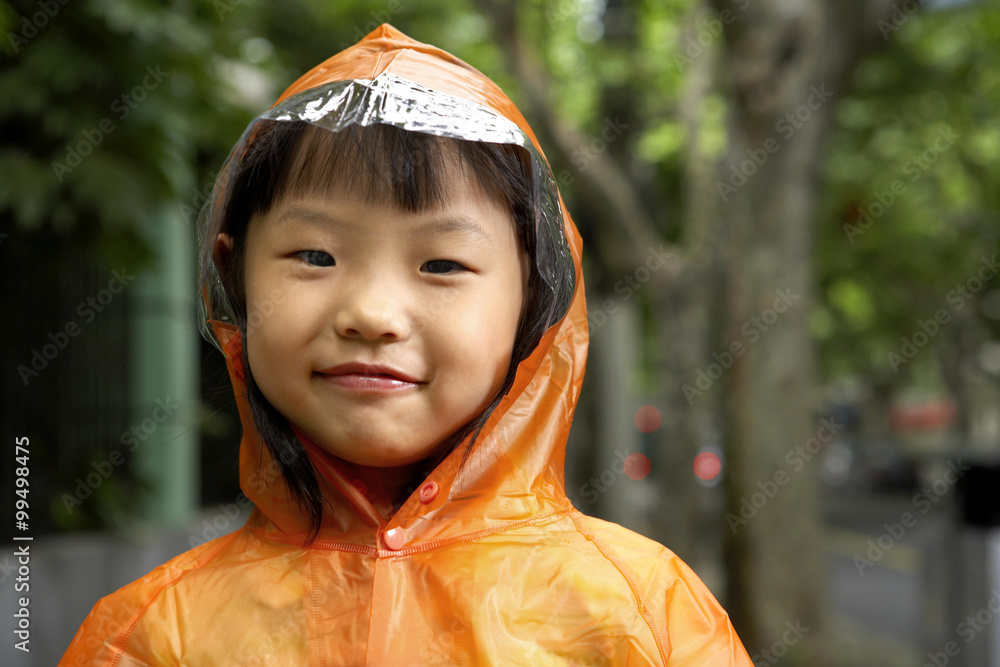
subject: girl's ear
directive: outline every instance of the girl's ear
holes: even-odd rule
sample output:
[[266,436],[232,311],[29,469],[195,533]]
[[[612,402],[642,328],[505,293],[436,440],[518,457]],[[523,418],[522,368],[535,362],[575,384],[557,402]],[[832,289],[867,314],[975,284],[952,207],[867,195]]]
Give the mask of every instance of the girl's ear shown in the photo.
[[233,240],[231,236],[223,233],[218,233],[214,254],[214,258],[217,266],[222,267],[228,263],[232,255],[233,247]]

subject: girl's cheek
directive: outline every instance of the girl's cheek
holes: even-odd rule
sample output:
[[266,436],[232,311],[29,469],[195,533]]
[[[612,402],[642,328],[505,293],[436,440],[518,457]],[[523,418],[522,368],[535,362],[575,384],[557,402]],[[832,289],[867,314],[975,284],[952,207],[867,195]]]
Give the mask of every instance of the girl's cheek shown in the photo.
[[268,319],[274,315],[273,311],[265,304],[260,304],[252,302],[248,310],[247,326],[248,338],[253,339],[257,336]]

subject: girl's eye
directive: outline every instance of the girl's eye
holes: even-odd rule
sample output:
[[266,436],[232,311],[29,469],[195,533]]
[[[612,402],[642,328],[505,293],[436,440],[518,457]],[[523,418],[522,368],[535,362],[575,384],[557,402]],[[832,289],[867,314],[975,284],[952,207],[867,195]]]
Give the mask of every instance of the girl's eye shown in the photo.
[[[466,268],[459,263],[451,260],[432,260],[425,263],[424,267],[429,267],[430,272],[435,273],[450,273],[450,267],[457,267],[457,270],[462,270]],[[435,271],[434,268],[443,269],[439,271]]]
[[296,256],[300,258],[308,264],[319,267],[328,267],[334,265],[334,258],[326,252],[314,250],[306,250],[295,253]]

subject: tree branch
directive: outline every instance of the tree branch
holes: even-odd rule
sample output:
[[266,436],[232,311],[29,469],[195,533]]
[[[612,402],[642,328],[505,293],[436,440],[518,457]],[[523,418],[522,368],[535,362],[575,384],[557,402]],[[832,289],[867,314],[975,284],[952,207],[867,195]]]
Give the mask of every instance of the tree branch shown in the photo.
[[[572,175],[580,181],[579,196],[600,212],[601,219],[623,232],[624,242],[615,243],[613,247],[599,247],[594,249],[601,254],[602,264],[616,268],[630,268],[645,262],[649,247],[663,246],[666,253],[670,254],[667,266],[656,273],[657,280],[668,281],[677,277],[685,268],[680,249],[664,243],[652,218],[643,206],[641,197],[623,169],[605,151],[594,156],[587,168]],[[543,68],[522,45],[514,4],[497,0],[478,0],[478,5],[495,26],[498,40],[507,56],[514,74],[521,83],[531,117],[542,134],[551,140],[551,146],[562,162],[569,164],[575,152],[589,143],[588,139],[556,114],[547,93],[551,85]],[[618,241],[620,235],[613,235],[612,243]]]

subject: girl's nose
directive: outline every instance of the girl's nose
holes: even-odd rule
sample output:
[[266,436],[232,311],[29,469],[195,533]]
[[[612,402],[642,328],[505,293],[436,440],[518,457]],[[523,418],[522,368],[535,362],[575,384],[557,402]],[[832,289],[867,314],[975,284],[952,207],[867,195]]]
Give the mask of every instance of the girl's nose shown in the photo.
[[393,298],[393,288],[384,285],[382,289],[362,289],[342,300],[334,318],[334,325],[338,334],[346,338],[360,337],[371,340],[386,339],[396,340],[406,338],[409,334],[409,325],[405,307],[395,289],[397,298]]

